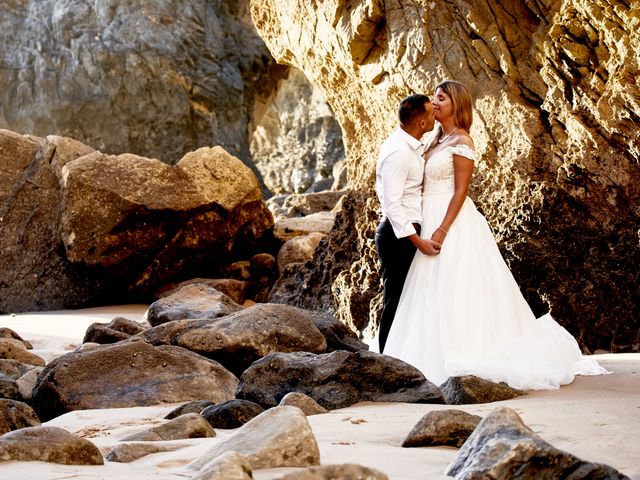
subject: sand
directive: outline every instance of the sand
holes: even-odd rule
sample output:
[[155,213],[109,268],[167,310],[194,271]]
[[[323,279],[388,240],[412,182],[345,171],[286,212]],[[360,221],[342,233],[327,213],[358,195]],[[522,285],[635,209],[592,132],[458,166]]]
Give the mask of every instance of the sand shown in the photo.
[[[516,410],[527,425],[553,445],[586,460],[604,463],[616,468],[634,480],[640,480],[640,373],[640,354],[605,354],[594,357],[613,374],[599,377],[578,377],[573,383],[558,390],[533,392],[515,399],[489,404],[455,407],[482,416],[499,406],[507,406]],[[428,411],[452,407],[432,405],[363,402],[353,406],[308,418],[319,444],[322,464],[355,463],[382,470],[393,480],[426,479],[445,479],[444,471],[457,454],[457,449],[448,447],[401,448],[400,444],[418,420]],[[116,478],[120,480],[165,479],[185,479],[192,475],[184,466],[233,431],[216,429],[217,437],[155,443],[179,447],[178,450],[153,454],[127,464],[107,462],[102,466],[67,466],[41,462],[11,462],[0,464],[0,479],[101,479]],[[146,305],[125,305],[72,311],[46,312],[0,316],[0,327],[9,327],[34,344],[33,352],[49,361],[81,344],[86,328],[93,322],[107,322],[119,315],[141,321]],[[124,437],[158,423],[177,404],[148,407],[78,411],[69,413],[43,424],[61,427],[93,441],[105,455]],[[276,479],[296,469],[280,468],[254,471],[254,478],[258,480]]]

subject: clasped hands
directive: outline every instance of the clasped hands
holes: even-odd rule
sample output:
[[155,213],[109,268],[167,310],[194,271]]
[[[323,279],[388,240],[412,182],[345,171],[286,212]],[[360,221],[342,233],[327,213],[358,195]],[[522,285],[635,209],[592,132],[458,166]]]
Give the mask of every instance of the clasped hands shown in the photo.
[[432,239],[421,239],[418,235],[414,234],[409,238],[419,251],[426,255],[433,256],[439,254],[441,247],[441,243],[436,242]]

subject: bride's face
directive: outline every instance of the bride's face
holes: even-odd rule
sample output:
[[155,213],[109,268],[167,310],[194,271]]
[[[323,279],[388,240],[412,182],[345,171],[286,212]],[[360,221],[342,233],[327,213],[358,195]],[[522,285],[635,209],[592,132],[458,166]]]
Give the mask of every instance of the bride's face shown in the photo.
[[445,119],[453,115],[453,109],[452,102],[450,96],[445,93],[441,88],[438,88],[435,93],[435,96],[432,103],[434,108],[435,116],[436,120],[440,122]]

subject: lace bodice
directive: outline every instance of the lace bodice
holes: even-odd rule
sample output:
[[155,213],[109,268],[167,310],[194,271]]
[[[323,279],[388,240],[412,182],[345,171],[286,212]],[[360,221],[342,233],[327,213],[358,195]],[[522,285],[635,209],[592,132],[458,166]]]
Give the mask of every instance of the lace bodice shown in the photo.
[[475,160],[475,151],[466,145],[452,145],[444,148],[431,156],[426,163],[424,177],[423,195],[449,193],[453,193],[455,186],[454,173],[453,154],[462,156],[471,160]]

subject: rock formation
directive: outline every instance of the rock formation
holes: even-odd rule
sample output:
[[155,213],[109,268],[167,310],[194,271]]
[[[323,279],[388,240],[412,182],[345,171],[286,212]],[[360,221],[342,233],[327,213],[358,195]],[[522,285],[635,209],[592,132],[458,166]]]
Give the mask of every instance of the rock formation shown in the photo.
[[348,156],[350,193],[345,200],[329,241],[321,243],[315,263],[298,269],[299,305],[336,311],[338,316],[361,331],[376,324],[381,292],[373,240],[378,203],[373,190],[377,147],[396,125],[394,110],[400,99],[411,92],[432,92],[437,82],[449,77],[467,83],[475,100],[473,135],[479,156],[471,195],[488,219],[515,276],[536,315],[549,310],[575,336],[584,350],[639,351],[640,314],[636,300],[640,273],[638,238],[640,187],[640,135],[636,126],[640,116],[640,88],[637,83],[640,48],[640,7],[636,2],[571,0],[546,2],[487,0],[472,2],[456,0],[442,4],[425,0],[396,1],[367,0],[305,3],[282,0],[251,0],[251,13],[257,28],[277,61],[300,69],[313,84],[321,88],[342,129]]
[[0,130],[0,157],[3,166],[0,182],[0,311],[27,311],[76,307],[90,304],[131,301],[136,297],[149,296],[163,284],[187,277],[216,272],[242,252],[249,257],[261,249],[261,242],[271,243],[268,237],[273,222],[262,196],[257,178],[240,161],[220,148],[203,148],[188,154],[173,168],[158,161],[131,155],[107,156],[71,139],[50,136],[46,139]]
[[246,0],[211,2],[203,0],[168,0],[141,3],[133,0],[125,0],[88,3],[82,0],[28,0],[4,4],[0,25],[0,127],[41,136],[56,134],[72,137],[110,154],[132,153],[175,163],[185,154],[202,146],[219,145],[246,162],[250,160],[249,143],[250,123],[270,98],[279,78],[286,74],[287,68],[276,65],[251,21]]

